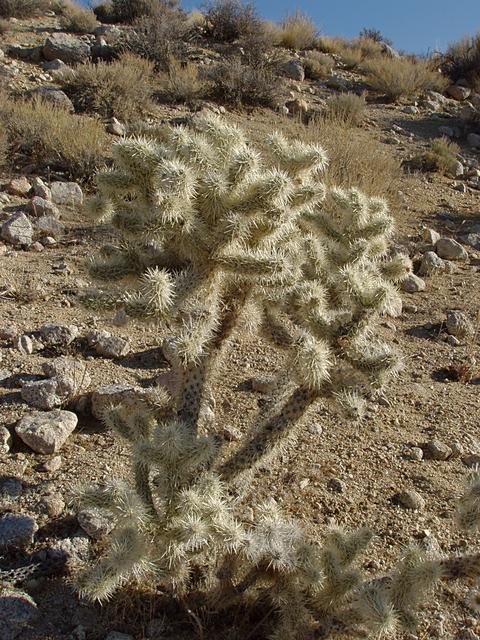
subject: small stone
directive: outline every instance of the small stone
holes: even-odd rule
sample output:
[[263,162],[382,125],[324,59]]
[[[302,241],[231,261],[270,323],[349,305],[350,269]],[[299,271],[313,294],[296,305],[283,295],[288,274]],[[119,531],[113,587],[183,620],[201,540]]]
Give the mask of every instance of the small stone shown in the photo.
[[47,237],[41,238],[42,245],[43,244],[46,248],[54,246],[58,243],[57,242],[54,237],[49,236],[45,236]]
[[468,254],[464,247],[459,243],[455,240],[450,238],[441,238],[437,242],[435,246],[436,253],[442,258],[449,260],[468,260]]
[[429,228],[424,228],[422,232],[422,240],[434,246],[441,237],[439,233],[433,229]]
[[317,423],[313,423],[309,424],[308,429],[311,434],[315,436],[321,436],[323,432],[323,429],[321,425]]
[[456,160],[452,163],[452,166],[450,170],[451,175],[454,177],[458,177],[464,174],[464,167],[463,165],[460,161]]
[[13,341],[18,335],[18,331],[13,327],[0,327],[0,340]]
[[31,201],[29,206],[29,210],[32,215],[36,217],[47,216],[52,216],[57,219],[60,215],[58,208],[50,201],[43,198],[39,196],[34,196]]
[[413,510],[423,510],[425,506],[425,500],[419,493],[414,490],[405,490],[394,495],[392,500],[394,504],[396,504],[406,509]]
[[36,604],[32,597],[23,591],[14,588],[7,585],[0,592],[0,637],[3,640],[13,640],[21,633],[24,628],[31,626],[38,613]]
[[96,540],[99,540],[106,536],[113,528],[115,523],[111,515],[107,514],[107,512],[94,508],[90,508],[88,509],[84,509],[78,513],[77,518],[80,525],[87,535]]
[[21,197],[25,197],[30,193],[31,187],[29,180],[25,177],[21,177],[13,179],[8,183],[6,187],[6,191],[11,195]]
[[451,443],[450,447],[452,452],[451,454],[451,458],[457,458],[461,457],[464,453],[464,449],[462,444],[457,441],[455,441]]
[[409,452],[409,458],[413,461],[419,461],[423,460],[424,454],[423,450],[419,447],[412,447]]
[[403,309],[405,313],[414,314],[415,314],[418,312],[418,308],[416,305],[412,304],[404,304]]
[[43,252],[45,248],[44,248],[43,244],[37,241],[35,242],[33,242],[28,248],[29,251],[34,252]]
[[22,495],[23,489],[23,485],[21,481],[16,478],[11,477],[1,482],[0,487],[0,495],[7,498],[14,499],[18,498]]
[[32,188],[35,195],[47,201],[51,200],[51,190],[40,177],[33,177],[32,180]]
[[474,326],[469,317],[463,312],[456,310],[448,310],[445,325],[447,332],[452,336],[459,338],[464,338],[473,336],[475,332]]
[[[64,91],[52,86],[42,86],[34,89],[29,92],[30,96],[51,104],[56,108],[63,109],[71,113],[73,113],[75,109],[71,100]],[[49,108],[47,104],[45,108]]]
[[58,392],[68,397],[74,396],[87,389],[91,382],[91,379],[87,371],[87,364],[83,361],[64,357],[60,357],[49,361],[43,362],[42,367],[44,373],[57,381],[57,388]]
[[336,478],[333,478],[328,480],[327,484],[327,488],[332,491],[338,493],[343,493],[345,488],[344,489],[344,485],[341,480],[340,480]]
[[39,331],[42,342],[47,346],[66,346],[72,343],[79,334],[79,328],[75,325],[66,325],[59,323],[48,323],[40,327]]
[[54,203],[74,207],[82,205],[83,201],[83,193],[80,185],[74,182],[52,182],[51,187],[52,199]]
[[300,489],[304,489],[309,485],[310,481],[308,478],[304,478],[306,479],[302,479],[299,484]]
[[446,90],[447,95],[453,98],[458,101],[462,101],[467,99],[471,95],[471,90],[470,88],[457,85],[449,85]]
[[70,411],[58,410],[43,413],[39,412],[26,416],[17,423],[15,430],[24,443],[37,453],[49,454],[54,453],[60,449],[77,426],[78,419],[76,415]]
[[46,40],[42,50],[43,57],[46,61],[60,60],[67,64],[74,63],[81,63],[86,62],[90,54],[90,46],[81,39],[72,35],[65,33],[52,33]]
[[32,339],[28,335],[24,334],[15,339],[13,346],[21,353],[25,355],[30,355],[34,352],[34,347]]
[[24,213],[19,212],[12,215],[2,224],[1,231],[1,236],[5,241],[17,246],[27,245],[31,244],[33,237],[33,229],[32,225],[27,217]]
[[22,398],[28,405],[39,409],[50,410],[60,406],[67,400],[68,394],[66,394],[64,388],[57,379],[51,379],[28,382],[22,386],[21,393]]
[[38,530],[38,526],[35,520],[30,516],[19,514],[7,513],[0,518],[0,548],[12,546],[24,547],[32,543],[34,534]]
[[7,454],[10,450],[12,442],[12,438],[10,433],[8,429],[4,426],[0,426],[0,453]]
[[455,347],[459,346],[461,344],[460,340],[456,337],[452,335],[448,335],[446,341],[450,346]]
[[425,290],[426,286],[425,281],[419,277],[412,273],[409,273],[405,279],[401,283],[401,287],[403,291],[410,293],[420,292]]
[[45,510],[49,516],[53,517],[57,517],[62,514],[65,508],[65,503],[61,497],[56,495],[49,496],[45,496],[40,503],[41,508]]
[[53,472],[51,473],[58,471],[61,467],[63,463],[63,458],[59,455],[52,457],[48,460],[43,463],[42,468],[44,471],[49,472]]
[[123,406],[130,406],[133,408],[140,408],[145,406],[146,394],[146,390],[126,384],[112,384],[99,387],[92,393],[91,400],[91,405],[92,415],[97,419],[101,420],[105,411],[110,407],[121,404]]
[[107,132],[113,135],[120,136],[124,136],[126,133],[126,128],[124,124],[119,121],[115,118],[111,118],[113,119],[107,124],[106,129]]
[[440,273],[445,271],[445,263],[436,253],[432,251],[428,251],[423,255],[422,261],[418,270],[418,274],[423,277],[432,275],[436,273]]
[[451,456],[452,452],[451,448],[442,442],[435,439],[428,442],[423,446],[423,450],[425,459],[440,461],[446,460]]
[[130,350],[130,345],[129,341],[120,337],[113,336],[108,332],[104,330],[94,330],[87,335],[87,340],[90,346],[92,346],[97,353],[103,357],[114,358],[124,356],[128,354]]
[[68,65],[64,62],[58,58],[48,61],[44,61],[41,65],[43,70],[49,72],[64,72],[69,69]]

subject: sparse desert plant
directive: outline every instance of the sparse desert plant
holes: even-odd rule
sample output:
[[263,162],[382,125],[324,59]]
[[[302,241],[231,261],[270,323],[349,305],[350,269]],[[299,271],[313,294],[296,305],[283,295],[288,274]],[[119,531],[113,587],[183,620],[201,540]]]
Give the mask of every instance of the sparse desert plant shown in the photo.
[[109,149],[108,137],[101,122],[93,119],[71,114],[65,109],[56,107],[37,98],[33,100],[15,100],[4,94],[0,94],[0,119],[3,123],[10,146],[22,157],[42,168],[50,168],[66,171],[73,177],[79,179],[88,179],[96,167],[103,162]]
[[152,108],[152,98],[154,90],[154,66],[152,62],[130,53],[125,53],[111,63],[102,61],[95,64],[86,64],[78,66],[63,77],[64,89],[74,103],[77,112],[95,113],[104,118],[116,117],[125,121],[129,121],[146,113]]
[[[479,576],[480,554],[442,559],[416,547],[407,548],[390,574],[365,578],[358,568],[358,558],[367,551],[373,533],[364,527],[350,533],[333,526],[321,544],[308,538],[299,525],[283,515],[274,499],[252,507],[244,498],[252,487],[247,481],[259,466],[273,459],[298,430],[302,416],[315,402],[335,402],[356,418],[362,412],[364,394],[383,385],[399,370],[399,357],[377,332],[381,317],[399,298],[394,284],[410,272],[410,259],[387,251],[394,224],[384,200],[364,196],[357,190],[327,189],[320,180],[328,161],[322,148],[272,134],[256,149],[239,129],[211,116],[193,118],[191,127],[155,127],[144,130],[144,136],[120,141],[113,148],[114,167],[96,175],[99,192],[90,203],[90,213],[114,226],[121,239],[90,264],[93,276],[119,285],[86,297],[100,309],[121,304],[130,314],[166,323],[171,336],[164,350],[171,364],[169,390],[158,393],[151,411],[120,405],[105,411],[104,419],[131,449],[132,467],[130,482],[114,480],[100,487],[86,487],[75,497],[79,506],[108,510],[114,525],[103,556],[77,576],[79,592],[93,600],[105,600],[128,581],[147,579],[194,611],[223,611],[257,602],[269,613],[271,638],[308,638],[318,626],[347,635],[385,636],[416,628],[418,608],[439,580]],[[247,317],[249,325],[286,356],[284,366],[271,389],[271,397],[254,428],[231,456],[221,456],[204,407],[228,341]],[[457,522],[467,530],[476,530],[480,525],[479,478],[474,475],[458,507]],[[234,490],[243,491],[243,500],[234,497]]]
[[74,2],[67,1],[63,3],[62,12],[60,19],[60,26],[66,31],[77,33],[92,33],[98,25],[97,20],[93,11],[89,9],[85,9],[75,4]]
[[4,19],[0,19],[0,35],[3,35],[13,28],[13,26],[9,21]]
[[1,0],[0,5],[0,18],[8,18],[12,17],[17,18],[26,18],[34,16],[48,8],[48,0]]
[[0,166],[4,166],[7,163],[9,147],[7,132],[5,127],[3,123],[0,123]]
[[171,57],[183,59],[185,55],[185,44],[184,39],[190,29],[184,13],[165,4],[157,5],[154,12],[137,20],[130,31],[126,35],[123,49],[154,62],[156,70],[167,71]]
[[364,95],[359,96],[353,93],[343,93],[331,97],[326,101],[325,118],[328,120],[332,120],[336,123],[340,123],[348,127],[357,126],[361,123],[364,117],[366,104]]
[[159,74],[158,81],[159,88],[158,90],[160,97],[169,101],[176,103],[191,103],[203,97],[208,91],[208,82],[200,76],[198,66],[191,62],[187,62],[183,63],[177,59],[171,58],[168,66],[168,70]]
[[218,64],[207,71],[207,78],[211,83],[211,96],[215,99],[229,104],[255,106],[275,107],[280,96],[282,85],[281,79],[276,75],[268,64],[254,66],[247,64],[243,64],[241,59],[235,58]]
[[313,50],[308,52],[302,60],[302,62],[305,72],[305,78],[313,80],[322,80],[326,78],[330,75],[334,65],[334,61],[331,57],[316,50]]
[[113,4],[111,0],[107,0],[98,3],[93,6],[93,11],[97,19],[103,23],[111,23],[117,21],[114,12]]
[[320,35],[316,38],[315,45],[315,49],[323,53],[328,54],[339,54],[341,50],[345,45],[346,41],[340,38],[322,35]]
[[371,40],[377,43],[384,43],[390,46],[393,44],[391,40],[385,37],[379,29],[373,28],[364,28],[360,31],[359,36],[360,38],[365,39]]
[[112,0],[113,15],[116,21],[122,22],[131,23],[141,18],[154,14],[157,10],[159,5],[166,5],[167,3],[162,0]]
[[207,26],[207,33],[214,39],[221,42],[232,42],[242,37],[249,36],[261,29],[261,22],[253,3],[245,3],[240,0],[212,0],[204,4],[204,10]]
[[457,160],[457,155],[460,151],[460,147],[455,143],[445,137],[441,137],[433,140],[429,150],[413,158],[411,165],[415,168],[425,171],[438,172],[447,175],[455,175],[455,164]]
[[315,46],[317,35],[317,28],[309,16],[302,12],[298,11],[284,18],[281,24],[280,44],[284,47],[292,50],[309,49]]
[[447,76],[454,82],[460,79],[466,79],[471,88],[477,91],[480,89],[480,32],[472,36],[466,36],[457,42],[450,44],[442,58],[442,69]]
[[395,58],[384,57],[365,62],[365,67],[367,75],[367,80],[372,89],[386,95],[389,100],[395,101],[402,97],[411,97],[427,90],[443,91],[447,84],[446,78],[434,68],[431,61],[419,59]]

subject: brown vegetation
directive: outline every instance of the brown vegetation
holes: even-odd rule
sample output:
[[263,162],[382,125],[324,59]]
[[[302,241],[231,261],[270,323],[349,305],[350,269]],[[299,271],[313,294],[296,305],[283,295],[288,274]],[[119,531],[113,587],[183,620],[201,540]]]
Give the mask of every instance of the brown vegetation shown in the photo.
[[241,105],[275,107],[280,95],[282,83],[280,79],[276,76],[268,65],[253,66],[248,64],[243,64],[239,57],[218,64],[207,72],[207,77],[212,83],[211,94],[213,98],[229,104]]
[[77,33],[92,33],[98,25],[97,20],[93,11],[89,9],[85,9],[67,0],[62,7],[62,14],[60,18],[60,24],[61,28],[67,31]]
[[442,91],[446,85],[446,79],[437,71],[433,67],[432,63],[428,60],[404,58],[392,58],[384,57],[366,61],[367,81],[373,89],[385,95],[390,101],[395,101],[402,97],[411,97],[427,90],[433,90]]
[[257,13],[255,7],[252,3],[245,4],[239,0],[211,0],[205,4],[205,13],[207,32],[209,36],[218,41],[223,42],[232,42],[242,37],[248,36],[260,30],[262,22]]
[[466,36],[457,42],[449,45],[446,52],[443,57],[442,66],[443,71],[455,82],[462,78],[467,80],[469,84],[473,89],[478,91],[480,88],[480,32],[473,36]]
[[183,63],[176,58],[172,58],[169,63],[168,70],[160,73],[159,78],[159,92],[160,96],[168,101],[176,103],[185,103],[189,104],[203,97],[207,90],[207,82],[200,77],[198,67],[193,63],[189,62]]
[[441,137],[433,140],[430,149],[423,154],[417,156],[412,160],[411,165],[419,170],[437,172],[446,175],[454,175],[454,168],[460,148],[457,144],[445,137]]
[[358,126],[362,121],[364,116],[366,104],[364,95],[360,96],[352,93],[345,93],[332,96],[327,102],[325,116],[326,120],[336,123],[341,123],[347,127]]
[[43,11],[49,7],[49,3],[48,0],[1,0],[0,5],[0,17],[5,18],[15,17],[16,18],[25,18],[33,16]]
[[328,77],[331,73],[334,63],[331,57],[316,50],[308,51],[308,53],[302,60],[305,72],[305,78],[313,80],[322,80]]
[[281,46],[294,50],[313,48],[315,46],[317,34],[317,28],[309,16],[299,11],[288,16],[281,22],[280,42]]

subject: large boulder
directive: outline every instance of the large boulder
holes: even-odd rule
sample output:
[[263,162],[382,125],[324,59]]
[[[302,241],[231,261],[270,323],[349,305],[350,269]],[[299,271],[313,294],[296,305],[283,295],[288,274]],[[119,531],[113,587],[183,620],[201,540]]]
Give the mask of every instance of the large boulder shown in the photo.
[[54,33],[47,38],[42,51],[44,58],[48,61],[52,61],[56,59],[60,60],[66,64],[86,62],[90,55],[90,46],[85,42],[79,38],[69,34],[63,33]]

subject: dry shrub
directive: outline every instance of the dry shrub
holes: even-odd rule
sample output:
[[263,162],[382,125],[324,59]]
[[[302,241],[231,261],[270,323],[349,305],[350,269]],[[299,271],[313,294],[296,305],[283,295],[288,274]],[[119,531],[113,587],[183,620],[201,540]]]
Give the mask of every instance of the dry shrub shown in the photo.
[[208,35],[214,39],[221,42],[232,42],[242,37],[248,36],[258,31],[261,27],[262,22],[258,15],[254,5],[251,3],[244,4],[241,0],[210,0],[204,4]]
[[207,82],[200,77],[198,68],[194,63],[190,62],[183,63],[177,59],[172,58],[169,63],[168,71],[162,72],[159,76],[160,95],[169,102],[191,103],[205,96],[207,89]]
[[158,10],[159,6],[165,6],[168,4],[160,0],[111,0],[112,8],[112,14],[115,20],[119,22],[131,23],[143,17],[153,15]]
[[204,29],[207,23],[205,15],[201,11],[197,10],[192,10],[188,15],[186,21],[189,29]]
[[0,121],[0,167],[5,165],[7,162],[9,147],[7,132],[4,124]]
[[325,117],[328,120],[344,124],[347,127],[358,126],[364,118],[366,105],[364,96],[359,96],[353,93],[337,94],[328,99],[326,106]]
[[95,5],[93,8],[93,11],[97,19],[103,23],[112,23],[116,22],[112,1],[110,0],[105,0],[105,1]]
[[454,166],[457,159],[457,155],[460,151],[460,147],[455,143],[445,137],[434,139],[429,150],[424,153],[413,158],[410,164],[414,168],[424,171],[428,171],[437,172],[446,175],[454,175]]
[[341,51],[344,47],[347,41],[337,37],[323,36],[318,36],[315,42],[315,48],[319,51],[326,54],[334,54],[339,55]]
[[476,91],[480,91],[480,32],[473,36],[466,36],[457,42],[449,45],[442,61],[442,69],[451,79],[454,82],[462,78],[466,79],[471,87]]
[[278,101],[282,85],[281,80],[276,76],[268,65],[253,66],[248,64],[243,64],[238,57],[221,63],[207,71],[207,78],[212,82],[211,97],[227,104],[274,107]]
[[93,11],[89,9],[84,9],[74,3],[67,0],[64,4],[62,10],[62,14],[60,18],[60,27],[66,31],[77,33],[92,33],[98,25],[97,20]]
[[281,37],[280,44],[284,47],[292,50],[307,49],[314,47],[317,37],[317,28],[309,16],[297,10],[295,13],[286,17],[281,24]]
[[331,186],[337,185],[345,188],[356,187],[370,196],[382,196],[388,198],[391,203],[397,201],[398,181],[401,174],[401,164],[386,147],[373,138],[369,132],[361,129],[351,130],[343,121],[332,118],[314,118],[305,126],[293,120],[284,120],[284,134],[309,142],[318,143],[326,149],[329,159],[329,168],[325,176],[327,183]]
[[151,15],[143,17],[135,22],[133,29],[129,31],[124,45],[124,49],[154,62],[156,70],[168,71],[169,62],[172,57],[180,59],[185,57],[186,48],[183,40],[189,30],[188,22],[184,13],[163,3],[157,6],[155,11]]
[[14,25],[9,22],[9,21],[4,19],[0,19],[0,35],[3,35],[13,28]]
[[109,147],[108,137],[101,122],[97,120],[72,114],[65,110],[44,102],[37,98],[31,101],[15,100],[2,93],[0,97],[0,120],[5,128],[9,144],[30,163],[34,163],[40,167],[47,167],[68,172],[73,179],[84,179],[90,177],[95,169],[104,159],[105,152]]
[[367,80],[372,88],[386,95],[389,100],[395,101],[402,97],[414,96],[426,90],[444,91],[447,83],[445,77],[435,70],[431,62],[427,60],[408,58],[392,58],[385,57],[375,59],[366,63]]
[[50,7],[48,0],[0,0],[0,18],[7,18],[13,17],[18,18],[26,18],[34,16]]
[[302,61],[305,72],[305,78],[313,80],[322,80],[328,77],[331,73],[334,63],[331,57],[313,49],[306,54]]
[[114,116],[124,121],[128,121],[147,112],[152,106],[152,97],[154,89],[154,81],[153,74],[154,66],[152,62],[130,53],[125,53],[111,63],[102,61],[95,64],[85,64],[77,67],[64,77],[64,89],[74,103],[76,111],[83,112],[96,113],[105,118],[110,118]]
[[363,61],[364,57],[361,49],[349,43],[339,48],[339,54],[344,65],[346,69],[351,70],[357,69]]

